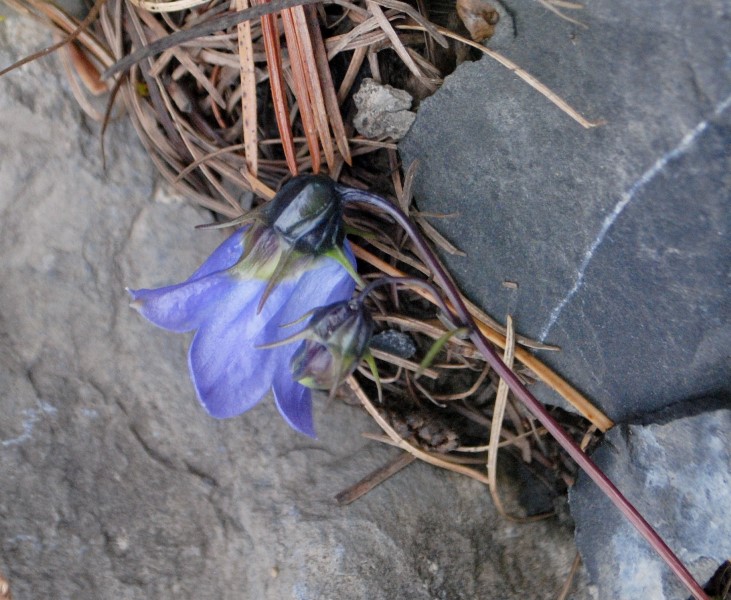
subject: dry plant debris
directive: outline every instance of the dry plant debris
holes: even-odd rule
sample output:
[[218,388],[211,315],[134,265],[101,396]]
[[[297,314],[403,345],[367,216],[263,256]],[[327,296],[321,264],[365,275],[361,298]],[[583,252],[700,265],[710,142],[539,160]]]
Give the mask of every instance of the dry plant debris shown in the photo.
[[[222,216],[234,217],[267,198],[289,177],[300,172],[324,172],[347,185],[374,190],[391,198],[417,222],[432,242],[446,252],[459,253],[411,203],[415,165],[403,173],[392,139],[368,139],[354,132],[352,97],[364,77],[408,91],[417,101],[433,93],[469,48],[475,48],[510,69],[585,127],[595,126],[509,59],[473,41],[491,37],[498,20],[497,10],[481,0],[459,0],[451,10],[460,16],[472,40],[437,24],[440,16],[421,0],[413,5],[399,0],[264,1],[234,0],[99,0],[81,25],[53,5],[39,0],[10,0],[18,8],[51,25],[61,45],[71,37],[62,57],[81,107],[101,122],[126,110],[159,172],[183,195]],[[514,453],[556,488],[572,482],[576,469],[532,416],[511,396],[467,337],[450,335],[448,325],[439,320],[437,303],[428,290],[416,286],[406,292],[388,288],[372,296],[370,307],[381,330],[396,330],[411,340],[418,354],[414,360],[383,350],[376,352],[384,391],[384,402],[375,406],[373,377],[364,368],[350,379],[351,389],[387,435],[380,439],[406,450],[411,458],[400,457],[339,498],[346,503],[417,458],[468,475],[488,485],[497,506],[501,507],[494,474],[498,448]],[[577,440],[594,440],[593,432],[609,429],[611,421],[527,350],[541,345],[517,335],[467,303],[483,334],[503,349],[524,382],[540,380],[556,390],[585,417],[559,416]],[[382,276],[432,275],[401,231],[375,214],[349,213],[349,223],[362,239],[353,247],[366,282]],[[545,0],[551,10],[578,8],[576,4]],[[97,100],[101,94],[107,102],[106,110]],[[118,72],[106,80],[100,74]],[[422,362],[432,352],[431,365]]]
[[[407,91],[418,100],[435,91],[457,60],[456,48],[477,47],[540,90],[585,127],[594,126],[507,58],[438,25],[440,7],[417,2],[415,6],[399,0],[340,0],[303,6],[295,0],[269,2],[178,0],[165,2],[146,0],[98,0],[88,20],[64,53],[81,106],[95,119],[105,118],[94,97],[109,89],[112,98],[120,96],[158,169],[183,195],[225,216],[237,215],[248,192],[255,191],[250,178],[276,189],[286,177],[297,173],[326,171],[337,180],[342,172],[372,187],[378,177],[381,191],[391,191],[383,169],[374,165],[392,145],[388,139],[367,139],[354,133],[352,95],[365,74],[377,81]],[[12,5],[52,25],[61,37],[73,33],[78,24],[54,5],[38,0],[10,0]],[[489,37],[498,14],[482,1],[459,2],[456,8],[475,39]],[[148,52],[124,72],[105,80],[99,74],[136,52]],[[241,20],[239,15],[277,5],[290,7],[252,20]],[[190,39],[178,44],[171,40],[184,34]],[[479,24],[475,33],[475,19],[487,22],[489,31]],[[557,8],[576,8],[561,2]],[[164,50],[151,51],[159,43]]]
[[9,583],[3,576],[0,572],[0,600],[12,600],[12,596]]

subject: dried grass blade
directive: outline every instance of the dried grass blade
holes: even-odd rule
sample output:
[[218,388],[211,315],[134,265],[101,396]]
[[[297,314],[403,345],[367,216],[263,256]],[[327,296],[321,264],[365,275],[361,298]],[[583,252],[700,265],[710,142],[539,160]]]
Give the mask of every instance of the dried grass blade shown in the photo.
[[[226,200],[233,210],[240,210],[240,207],[236,199],[230,194],[219,180],[214,174],[212,168],[200,163],[199,168],[214,189]],[[189,134],[184,134],[181,132],[184,142],[194,161],[198,161],[205,156],[205,152],[198,151],[195,138]],[[178,120],[173,112],[171,113],[177,122]],[[225,169],[225,165],[219,165],[222,167]]]
[[576,575],[581,564],[581,555],[577,552],[571,566],[565,582],[557,597],[557,600],[568,600]]
[[[256,78],[253,47],[250,21],[245,21],[237,25],[238,51],[240,68],[242,124],[245,157],[248,169],[252,174],[256,175],[258,171],[258,148]],[[236,9],[240,11],[249,7],[249,0],[236,0]]]
[[[145,81],[155,115],[166,134],[177,155],[176,160],[193,160],[185,145],[181,136],[171,118],[170,108],[164,101],[163,92],[164,88],[158,79],[152,77],[149,72],[151,60],[147,59],[140,62],[139,70]],[[142,47],[147,43],[143,36],[143,29],[134,8],[128,11],[132,27],[128,28],[128,32],[132,38],[134,43]]]
[[[436,49],[433,37],[425,33],[424,36],[426,47],[425,46],[426,55],[426,59],[433,64],[436,62]],[[430,11],[425,0],[416,0],[416,7],[421,15],[423,15],[427,21],[431,24],[429,20]]]
[[379,413],[366,394],[353,376],[349,376],[347,380],[349,385],[366,410],[397,447],[405,450],[417,458],[430,464],[468,476],[481,482],[487,485],[487,477],[482,473],[473,469],[457,464],[452,463],[444,459],[434,456],[415,447],[404,440],[398,434]]
[[562,12],[559,8],[578,9],[584,8],[579,4],[568,2],[563,2],[552,0],[538,0],[538,2],[548,10],[565,20],[588,30],[588,26],[584,23],[578,20],[568,16]]
[[[414,61],[401,41],[390,22],[383,12],[380,6],[372,0],[366,0],[366,4],[369,10],[377,20],[379,25],[390,41],[394,50],[398,55],[412,74],[418,78],[427,88],[433,91],[437,87],[421,71]],[[424,28],[420,26],[423,31]]]
[[422,376],[435,380],[437,380],[440,376],[438,372],[430,368],[422,368],[419,364],[386,352],[372,348],[371,347],[371,352],[375,358],[383,360],[412,372],[420,372]]
[[[191,143],[188,131],[189,127],[176,111],[171,98],[161,80],[150,76],[146,69],[152,61],[148,58],[140,64],[140,69],[145,77],[149,93],[155,107],[155,117],[163,123],[170,122],[166,130],[171,129],[178,137],[183,147],[183,153],[179,156],[193,160],[201,155],[196,148],[195,144]],[[227,200],[234,210],[241,210],[234,198],[223,188],[217,179],[207,167],[201,165],[200,170],[214,188]],[[130,31],[140,44],[145,44],[144,32],[138,13],[139,9],[132,8],[129,12],[133,27]],[[131,77],[129,83],[133,83]]]
[[[506,407],[509,388],[504,380],[500,379],[493,412],[488,448],[487,470],[488,476],[488,487],[495,506],[501,515],[507,516],[498,492],[496,471],[497,465],[498,446]],[[515,337],[512,317],[508,314],[507,321],[507,337],[503,360],[508,368],[513,369],[515,345]]]
[[[101,81],[98,70],[81,49],[74,42],[61,49],[60,58],[73,94],[80,106],[89,117],[99,122],[103,121],[104,115],[97,110],[87,98],[87,93],[97,96],[109,91],[107,85]],[[81,83],[83,83],[86,93],[82,88]]]
[[298,6],[291,9],[294,20],[295,28],[303,62],[306,85],[313,109],[318,132],[328,168],[331,172],[335,165],[335,154],[333,142],[330,132],[329,123],[318,65],[313,46],[313,42],[305,12],[305,7]]
[[[261,22],[264,45],[270,77],[270,86],[276,121],[280,135],[287,165],[292,175],[298,175],[298,169],[289,115],[289,109],[284,88],[281,51],[275,15],[268,14],[261,17]],[[259,5],[267,2],[260,0],[256,0]]]
[[211,18],[188,28],[178,31],[134,51],[120,59],[102,74],[102,78],[106,79],[120,72],[126,71],[133,65],[145,58],[156,55],[167,49],[217,32],[224,31],[244,21],[264,17],[293,6],[326,2],[328,0],[265,0],[258,1],[256,5],[242,11],[229,11]]
[[342,104],[350,91],[357,76],[368,53],[367,47],[363,46],[355,49],[349,65],[339,89],[337,95],[338,104]]
[[[69,34],[73,33],[79,26],[79,22],[68,15],[56,6],[45,1],[25,0],[21,3],[11,0],[5,0],[7,5],[20,12],[28,11],[33,16],[42,21],[47,19],[62,32]],[[105,69],[113,63],[113,58],[108,46],[100,41],[93,33],[85,29],[79,32],[75,40],[92,55]],[[39,15],[28,10],[28,5],[39,12]],[[98,14],[103,14],[106,5],[102,5]],[[62,40],[57,39],[57,43]],[[64,39],[63,43],[67,43]]]
[[380,250],[389,256],[396,259],[400,262],[410,266],[424,274],[426,277],[430,275],[429,269],[423,265],[423,263],[416,259],[382,242],[373,239],[368,241],[372,246]]
[[[438,30],[446,36],[461,42],[479,50],[492,58],[514,73],[535,89],[553,103],[574,120],[586,128],[592,128],[606,124],[605,120],[590,121],[585,118],[574,109],[570,105],[532,75],[502,55],[484,46],[448,30],[438,26]],[[404,30],[424,31],[423,26],[405,25],[400,25],[396,28]]]
[[226,103],[221,94],[205,74],[187,52],[179,50],[175,53],[175,56],[185,68],[195,79],[209,94],[214,102],[222,109],[226,109]]
[[7,73],[33,61],[49,54],[78,38],[81,33],[95,21],[100,11],[106,0],[96,0],[88,14],[74,29],[70,34],[60,41],[46,48],[32,54],[16,62],[0,71],[0,78]]
[[[135,91],[133,79],[128,85],[123,87],[121,91],[125,105],[131,107],[129,113],[142,142],[156,167],[167,181],[171,182],[182,194],[206,208],[232,218],[240,213],[240,209],[236,210],[221,202],[213,200],[206,194],[201,193],[186,182],[175,183],[175,177],[181,167],[177,159],[177,153],[168,142],[168,138],[159,129],[157,120],[146,115]],[[149,113],[153,112],[149,107],[145,107]],[[131,75],[137,70],[132,70]]]
[[318,173],[321,160],[317,128],[312,107],[312,100],[309,96],[306,80],[304,61],[302,50],[297,34],[292,10],[286,10],[281,13],[290,62],[290,70],[293,88],[299,110],[312,163],[313,172]]
[[332,78],[326,50],[315,8],[310,5],[304,8],[313,48],[315,61],[324,98],[325,105],[336,143],[342,157],[348,165],[352,165],[352,159],[348,140]]
[[[504,430],[500,433],[503,440],[499,442],[498,447],[502,448],[514,445],[522,439],[524,439],[534,435],[533,431],[517,435],[511,433]],[[462,446],[455,449],[454,452],[475,453],[487,452],[489,448],[489,445],[485,445],[481,446]],[[542,427],[536,429],[536,434],[543,435],[547,435],[548,433],[546,429]]]
[[182,180],[187,174],[191,172],[199,166],[204,163],[223,154],[235,152],[235,151],[245,149],[245,144],[238,144],[236,145],[220,148],[200,157],[180,171],[176,177],[175,182]]
[[166,68],[169,65],[170,61],[174,56],[174,49],[168,49],[160,54],[157,59],[153,61],[151,70],[150,71],[153,76],[157,76],[161,74]]
[[[61,63],[67,78],[72,94],[82,110],[89,118],[97,122],[104,124],[107,117],[111,117],[111,113],[114,103],[110,97],[109,112],[99,112],[88,97],[89,91],[85,83],[82,87],[83,78],[79,74],[76,66],[66,49],[63,49],[59,55]],[[106,158],[104,150],[103,137],[100,137],[100,143],[104,168],[106,168]]]
[[410,208],[413,198],[413,186],[420,164],[419,158],[413,160],[405,170],[402,192],[403,196],[400,203],[403,211],[408,214],[410,213]]
[[[432,323],[420,319],[394,314],[374,314],[374,320],[378,322],[386,322],[395,325],[408,331],[413,331],[422,333],[434,339],[438,338],[446,332],[446,330],[441,322],[436,321]],[[455,340],[459,343],[467,344],[467,342],[459,339]]]
[[437,86],[443,84],[442,74],[441,70],[431,63],[416,50],[410,47],[406,47],[408,53],[413,58],[415,62],[433,82]]
[[336,55],[358,39],[379,28],[379,22],[373,17],[369,18],[344,34],[332,37],[327,40],[326,47],[328,54],[328,60],[332,60]]
[[421,228],[426,236],[436,245],[447,253],[458,256],[466,256],[466,253],[452,244],[434,227],[423,217],[419,216],[414,216],[414,219]]
[[[389,149],[387,153],[389,161],[389,168],[391,175],[394,193],[400,206],[404,209],[403,188],[401,174],[401,164],[397,153],[395,149]],[[399,246],[401,245],[399,241]]]
[[426,18],[417,10],[410,5],[399,0],[373,0],[378,4],[384,7],[394,9],[404,13],[411,17],[415,21],[422,26],[427,34],[444,48],[448,48],[448,41],[439,31],[437,27]]
[[406,452],[402,452],[383,466],[372,472],[352,486],[335,495],[336,502],[340,505],[348,505],[361,497],[391,477],[416,460],[416,457]]
[[452,401],[465,399],[476,393],[486,378],[490,371],[490,367],[488,363],[485,363],[482,371],[476,380],[468,389],[461,392],[449,394],[433,394],[434,399],[440,401]]
[[158,2],[160,1],[136,0],[130,0],[131,3],[149,12],[153,13],[176,12],[176,11],[189,10],[201,5],[205,4],[210,0],[177,0]]
[[270,201],[275,196],[276,192],[255,176],[248,172],[244,172],[243,174],[253,192],[257,195]]
[[354,3],[347,0],[330,0],[329,2],[325,2],[322,4],[329,3],[334,4],[342,7],[346,9],[349,17],[351,17],[351,20],[355,22],[358,19],[366,19],[368,16],[368,11],[360,6]]
[[[221,95],[202,70],[186,50],[179,47],[175,47],[170,50],[173,56],[179,61],[181,66],[207,91],[215,103],[225,110],[226,103]],[[162,38],[166,36],[167,32],[161,23],[150,13],[144,10],[139,10],[136,14],[147,26],[155,37]],[[150,69],[150,74],[157,79],[164,64],[160,65],[158,60]]]

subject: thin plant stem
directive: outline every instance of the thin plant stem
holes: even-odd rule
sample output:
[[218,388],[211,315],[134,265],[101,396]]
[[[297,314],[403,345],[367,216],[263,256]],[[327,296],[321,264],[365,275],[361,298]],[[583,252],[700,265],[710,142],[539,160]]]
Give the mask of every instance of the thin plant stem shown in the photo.
[[337,189],[344,202],[367,204],[389,214],[407,233],[427,265],[431,268],[434,278],[454,307],[457,318],[470,328],[470,338],[499,377],[505,380],[513,393],[530,411],[573,459],[600,488],[663,559],[697,600],[710,600],[685,566],[646,520],[593,461],[558,423],[504,362],[476,325],[463,301],[458,288],[415,225],[400,208],[375,194],[365,191],[338,185]]

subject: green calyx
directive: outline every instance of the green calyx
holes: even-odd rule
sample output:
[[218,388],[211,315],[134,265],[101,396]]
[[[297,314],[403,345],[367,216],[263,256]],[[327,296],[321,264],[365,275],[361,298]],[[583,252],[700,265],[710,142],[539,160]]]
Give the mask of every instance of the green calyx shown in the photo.
[[369,356],[368,347],[373,331],[373,321],[360,302],[347,301],[333,304],[314,311],[309,324],[305,330],[279,343],[290,343],[297,340],[305,340],[293,356],[290,366],[294,379],[306,386],[318,389],[330,389],[332,393],[344,379],[355,370],[360,360]]

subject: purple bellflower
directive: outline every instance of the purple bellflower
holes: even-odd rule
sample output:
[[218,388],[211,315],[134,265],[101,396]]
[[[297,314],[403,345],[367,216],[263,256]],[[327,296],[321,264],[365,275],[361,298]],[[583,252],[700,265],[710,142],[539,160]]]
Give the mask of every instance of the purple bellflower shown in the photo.
[[148,320],[159,327],[174,332],[196,331],[188,353],[189,370],[199,400],[209,414],[217,419],[235,416],[252,408],[272,389],[277,408],[287,423],[297,431],[314,437],[310,390],[291,377],[290,364],[297,349],[293,344],[271,346],[281,335],[281,327],[295,322],[318,307],[351,298],[354,288],[354,258],[344,237],[341,204],[332,181],[323,177],[305,176],[294,178],[270,202],[232,223],[245,225],[224,241],[192,276],[181,284],[155,289],[129,290],[133,306]]

